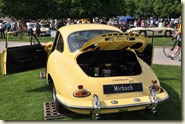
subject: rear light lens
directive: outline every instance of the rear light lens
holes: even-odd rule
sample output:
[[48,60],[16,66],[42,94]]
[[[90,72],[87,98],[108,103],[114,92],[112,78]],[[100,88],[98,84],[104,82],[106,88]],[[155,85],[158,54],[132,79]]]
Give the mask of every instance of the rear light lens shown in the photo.
[[79,89],[83,89],[83,85],[78,85],[78,89],[81,90]]
[[160,91],[161,87],[158,85],[152,85],[150,88],[156,92]]
[[72,94],[76,97],[86,97],[90,95],[91,93],[89,91],[85,90],[78,90],[76,91]]
[[157,80],[152,80],[152,84],[156,84],[157,82]]

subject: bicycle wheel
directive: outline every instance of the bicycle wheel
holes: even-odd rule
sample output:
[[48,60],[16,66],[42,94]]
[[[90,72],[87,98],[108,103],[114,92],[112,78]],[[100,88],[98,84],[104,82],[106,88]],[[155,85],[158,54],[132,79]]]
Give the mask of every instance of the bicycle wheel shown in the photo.
[[[173,53],[174,55],[174,51],[175,53],[177,42],[174,47],[174,42],[168,42],[170,43],[166,43],[163,48],[163,52],[167,58],[168,57],[171,56]],[[178,52],[174,57],[174,58],[178,56],[180,53],[180,51],[178,51]]]

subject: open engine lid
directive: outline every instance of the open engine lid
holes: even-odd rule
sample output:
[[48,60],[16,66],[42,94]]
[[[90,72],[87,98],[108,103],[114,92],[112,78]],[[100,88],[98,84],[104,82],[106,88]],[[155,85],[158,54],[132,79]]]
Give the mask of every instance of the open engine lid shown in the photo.
[[136,33],[125,33],[127,32],[122,33],[116,32],[111,33],[103,34],[93,38],[87,42],[81,47],[80,51],[93,50],[119,50],[128,48],[136,50],[139,52],[142,52],[145,48],[147,45],[147,39],[143,36]]

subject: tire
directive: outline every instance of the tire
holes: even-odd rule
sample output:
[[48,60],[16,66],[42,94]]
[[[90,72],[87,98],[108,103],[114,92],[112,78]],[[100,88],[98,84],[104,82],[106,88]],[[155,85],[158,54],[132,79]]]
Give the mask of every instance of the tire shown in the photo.
[[165,32],[165,37],[170,37],[172,34],[172,32],[168,30]]
[[[173,48],[174,42],[169,42],[165,44],[163,48],[163,52],[167,58],[168,57],[171,56],[174,52],[176,48],[177,43],[174,48],[173,50]],[[176,55],[175,57],[174,55],[174,58],[178,56],[180,54],[180,50]]]
[[146,31],[140,31],[139,34],[145,36],[146,38],[147,33],[146,35]]
[[56,90],[54,86],[53,87],[53,98],[55,109],[56,111],[60,113],[64,113],[66,109],[65,109],[63,105],[62,106],[58,100],[57,101],[56,94]]

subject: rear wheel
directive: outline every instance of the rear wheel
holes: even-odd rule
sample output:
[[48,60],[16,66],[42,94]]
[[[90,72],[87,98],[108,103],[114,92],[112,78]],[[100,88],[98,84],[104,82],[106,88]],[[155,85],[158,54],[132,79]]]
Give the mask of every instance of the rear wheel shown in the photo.
[[165,32],[165,37],[170,37],[172,34],[172,32],[168,30]]
[[54,86],[53,87],[53,98],[56,111],[60,113],[65,113],[63,112],[67,109],[64,108],[64,105],[63,107],[57,99],[56,96],[56,90]]
[[138,33],[144,36],[146,36],[146,31],[141,31]]
[[[168,42],[170,43],[166,43],[163,48],[163,51],[166,57],[169,57],[170,56],[175,52],[177,43],[174,45],[175,42]],[[178,56],[180,54],[180,50],[176,55],[175,57],[174,55],[174,58]]]

